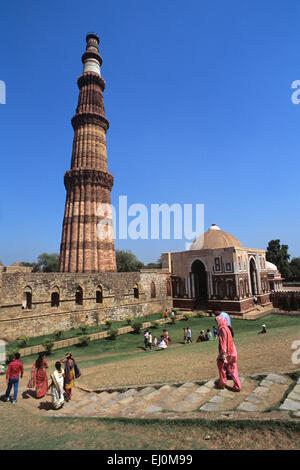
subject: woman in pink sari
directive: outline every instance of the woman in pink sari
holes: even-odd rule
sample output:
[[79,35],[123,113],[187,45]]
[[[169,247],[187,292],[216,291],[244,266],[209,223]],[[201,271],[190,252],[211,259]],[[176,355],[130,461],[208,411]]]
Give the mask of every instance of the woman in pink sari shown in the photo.
[[44,358],[46,353],[40,352],[38,358],[33,364],[31,373],[31,377],[28,383],[28,388],[34,388],[35,386],[36,392],[36,398],[40,398],[44,397],[47,391],[48,387],[48,379],[46,371],[48,367],[46,360]]
[[218,388],[224,389],[227,383],[227,377],[226,368],[229,373],[234,383],[233,391],[239,392],[241,390],[241,386],[238,374],[237,363],[237,353],[236,348],[234,344],[232,335],[232,331],[229,326],[228,321],[220,315],[216,317],[216,321],[219,327],[218,331],[219,339],[219,354],[217,358],[217,364],[220,378],[218,382]]

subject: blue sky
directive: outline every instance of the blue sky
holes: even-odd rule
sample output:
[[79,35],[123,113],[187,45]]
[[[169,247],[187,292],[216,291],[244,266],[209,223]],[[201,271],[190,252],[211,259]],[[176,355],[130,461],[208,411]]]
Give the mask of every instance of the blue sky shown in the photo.
[[[0,30],[1,58],[0,79],[6,83],[6,105],[0,105],[0,145],[1,167],[0,204],[0,258],[6,265],[18,260],[33,261],[43,252],[59,252],[65,197],[63,174],[70,167],[73,133],[70,121],[75,112],[78,97],[77,78],[82,72],[81,56],[85,48],[85,33],[96,30],[100,37],[100,52],[103,58],[102,73],[107,85],[104,95],[105,108],[110,125],[107,135],[108,167],[115,178],[111,201],[117,208],[119,196],[127,195],[128,204],[139,203],[149,206],[153,203],[205,204],[205,230],[213,223],[237,237],[244,246],[265,249],[269,240],[278,238],[289,247],[290,256],[300,256],[299,235],[300,106],[292,103],[292,82],[300,78],[299,2],[295,0],[227,0],[171,0],[134,0],[41,2],[29,1],[5,2],[1,7]],[[155,261],[163,251],[177,251],[185,249],[184,240],[116,240],[116,248],[132,250],[143,262]]]

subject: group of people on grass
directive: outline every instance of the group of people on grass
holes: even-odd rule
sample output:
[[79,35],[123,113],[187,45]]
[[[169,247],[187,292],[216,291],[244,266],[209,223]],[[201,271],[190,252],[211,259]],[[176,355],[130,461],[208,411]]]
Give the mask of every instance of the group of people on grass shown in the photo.
[[168,347],[169,341],[172,341],[168,334],[168,331],[164,328],[163,333],[160,338],[160,343],[155,335],[152,340],[152,335],[150,331],[147,329],[144,333],[144,341],[145,349],[148,350],[146,349],[152,350],[152,344],[156,348],[162,349],[166,349]]
[[[50,376],[51,381],[49,386],[46,369],[48,365],[45,359],[45,353],[39,353],[37,360],[33,363],[30,378],[28,384],[28,388],[35,388],[36,398],[40,398],[46,395],[47,391],[51,388],[52,403],[54,409],[58,409],[62,407],[65,401],[70,401],[75,378],[78,378],[81,374],[77,364],[71,353],[67,353],[65,357],[55,363],[55,369]],[[214,312],[217,325],[214,329],[214,338],[219,337],[219,349],[217,359],[217,365],[219,373],[219,380],[215,381],[216,388],[222,389],[227,386],[227,378],[231,376],[234,386],[229,388],[235,392],[239,392],[241,388],[238,372],[237,363],[237,351],[233,340],[234,334],[232,329],[230,316],[225,312],[215,310]],[[20,359],[20,354],[16,352],[14,361],[9,363],[6,375],[7,384],[7,388],[4,399],[9,402],[12,387],[14,387],[14,391],[12,403],[16,403],[18,391],[19,379],[23,377],[24,371],[23,365]],[[145,331],[144,336],[145,348],[152,350],[152,343],[160,349],[166,349],[171,340],[166,329],[164,329],[160,339],[160,344],[155,336],[152,341],[152,333],[148,330]],[[202,329],[196,342],[206,341],[212,339],[212,334],[208,328],[206,335]],[[184,343],[192,343],[191,334],[191,328],[184,328]],[[260,332],[264,334],[268,332],[264,323]]]
[[[70,401],[75,378],[78,378],[81,374],[77,364],[71,353],[67,353],[65,357],[55,363],[55,368],[53,372],[50,376],[51,381],[49,385],[47,373],[48,366],[44,352],[40,352],[37,359],[32,365],[31,374],[27,386],[30,388],[35,388],[35,394],[36,398],[40,398],[44,397],[49,389],[51,389],[52,402],[54,410],[62,407],[64,403]],[[10,393],[13,386],[14,388],[12,403],[16,403],[18,394],[19,378],[23,378],[24,370],[23,365],[20,359],[20,353],[16,353],[14,360],[10,362],[6,373],[7,389],[4,397],[5,401],[10,401]]]

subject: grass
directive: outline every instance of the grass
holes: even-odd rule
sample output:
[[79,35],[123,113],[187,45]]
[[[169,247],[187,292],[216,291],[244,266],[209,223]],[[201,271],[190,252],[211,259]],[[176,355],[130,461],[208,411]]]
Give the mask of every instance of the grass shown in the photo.
[[[78,360],[80,367],[84,372],[79,380],[79,384],[91,388],[113,387],[127,385],[151,383],[176,382],[181,383],[191,378],[198,381],[210,378],[216,373],[215,359],[217,352],[218,342],[214,340],[201,343],[195,343],[201,329],[213,328],[214,319],[209,317],[198,318],[194,317],[187,321],[183,320],[167,325],[168,332],[172,340],[168,349],[164,351],[159,350],[145,351],[143,334],[136,334],[130,333],[118,336],[116,340],[104,339],[93,341],[86,347],[73,346],[72,350],[74,357]],[[252,375],[262,373],[266,371],[292,370],[290,346],[294,339],[300,339],[300,317],[285,317],[271,314],[261,319],[253,321],[232,320],[232,325],[235,333],[234,340],[237,347],[239,368],[240,374]],[[183,344],[183,329],[187,326],[191,326],[193,343],[188,345]],[[64,349],[54,351],[47,359],[50,365],[61,358],[66,353]],[[29,356],[22,359],[25,367],[29,367],[37,356]],[[264,335],[258,335],[262,322],[267,325],[268,333]],[[162,324],[159,329],[152,329],[152,335],[159,337],[164,326]],[[112,364],[114,368],[112,374]]]
[[[21,349],[24,347],[31,347],[35,346],[40,345],[46,340],[50,339],[55,341],[59,341],[69,339],[83,335],[81,328],[72,328],[68,330],[64,330],[59,338],[55,338],[54,334],[49,334],[36,337],[29,337],[28,341],[26,346],[19,347],[17,339],[9,341],[7,347],[8,349],[12,349],[17,348]],[[134,321],[145,322],[152,322],[162,318],[163,312],[158,312],[160,313],[151,314],[147,316],[135,318]],[[88,326],[87,329],[86,334],[91,334],[109,330],[109,328],[104,322],[96,326]],[[121,321],[112,321],[112,327],[116,329],[123,327],[128,326],[126,319]]]
[[[0,419],[5,426],[0,427],[0,450],[31,449],[63,449],[136,450],[147,449],[160,450],[269,449],[300,449],[300,423],[286,421],[224,420],[178,420],[174,421],[154,420],[147,420],[64,418],[48,418],[31,413],[20,407],[0,402]],[[134,384],[159,383],[180,383],[193,380],[199,382],[217,374],[215,361],[218,348],[218,341],[195,343],[201,329],[213,328],[214,319],[209,317],[193,317],[187,321],[183,320],[166,326],[172,341],[166,351],[145,351],[143,334],[127,334],[119,336],[115,341],[106,339],[90,342],[88,346],[83,348],[73,347],[72,351],[79,363],[82,373],[76,384],[93,389]],[[238,352],[239,375],[263,375],[263,371],[274,372],[294,372],[293,381],[300,376],[299,369],[291,363],[291,345],[293,340],[300,339],[300,318],[290,317],[269,314],[262,319],[253,321],[231,320],[235,334],[234,339]],[[193,343],[188,345],[183,344],[183,329],[186,325],[191,327]],[[23,382],[27,381],[31,365],[36,356],[22,358],[25,368]],[[66,350],[55,350],[47,359],[51,370],[54,362],[62,357]],[[258,335],[262,323],[267,324],[267,335]],[[162,324],[159,329],[152,329],[152,335],[160,334],[164,326]],[[5,377],[1,376],[2,388],[4,388]]]
[[259,449],[299,449],[300,441],[300,423],[283,421],[229,420],[209,420],[197,419],[168,421],[156,419],[132,420],[122,419],[72,418],[46,418],[28,413],[26,410],[0,402],[0,411],[1,419],[6,425],[0,429],[0,450],[104,450],[141,450],[145,449],[160,450],[172,450]]

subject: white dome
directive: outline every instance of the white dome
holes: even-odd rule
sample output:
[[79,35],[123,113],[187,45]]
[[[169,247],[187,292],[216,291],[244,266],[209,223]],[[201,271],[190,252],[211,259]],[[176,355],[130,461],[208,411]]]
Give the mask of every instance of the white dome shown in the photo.
[[266,261],[266,269],[269,271],[277,271],[278,269],[276,265],[268,261]]
[[197,237],[191,245],[190,250],[213,249],[232,247],[242,247],[242,245],[238,239],[232,235],[222,230],[213,223],[208,230]]

